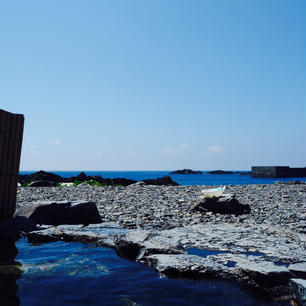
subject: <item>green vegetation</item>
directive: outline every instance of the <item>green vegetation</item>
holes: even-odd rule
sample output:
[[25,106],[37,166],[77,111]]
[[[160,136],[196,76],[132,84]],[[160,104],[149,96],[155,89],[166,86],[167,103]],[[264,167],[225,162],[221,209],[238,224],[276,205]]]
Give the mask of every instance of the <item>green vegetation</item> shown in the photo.
[[[118,184],[110,184],[103,182],[105,183],[101,183],[95,180],[89,180],[84,182],[86,183],[92,186],[97,186],[104,187],[109,186],[118,187],[122,187],[122,185]],[[74,181],[72,186],[76,186],[82,183],[84,183],[82,182],[77,180],[75,181]]]
[[57,182],[55,186],[57,187],[61,187],[62,185],[62,183],[58,182]]
[[83,182],[81,181],[76,180],[74,181],[72,186],[77,186]]

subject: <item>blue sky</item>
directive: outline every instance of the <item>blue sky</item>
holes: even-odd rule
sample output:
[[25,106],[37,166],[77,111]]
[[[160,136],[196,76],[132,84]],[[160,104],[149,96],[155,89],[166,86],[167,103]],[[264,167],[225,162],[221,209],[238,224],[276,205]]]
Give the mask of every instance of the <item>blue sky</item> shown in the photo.
[[306,6],[304,0],[159,0],[39,1],[1,1],[0,6],[0,108],[17,113],[23,113],[26,119],[21,164],[21,170],[167,170],[184,168],[201,169],[249,169],[253,165],[277,165],[306,166],[305,72]]

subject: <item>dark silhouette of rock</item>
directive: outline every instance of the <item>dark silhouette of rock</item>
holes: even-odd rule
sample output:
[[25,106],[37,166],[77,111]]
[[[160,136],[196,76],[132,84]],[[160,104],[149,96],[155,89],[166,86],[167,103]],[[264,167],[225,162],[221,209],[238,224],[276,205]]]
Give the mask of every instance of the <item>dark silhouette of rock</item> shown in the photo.
[[52,187],[56,186],[56,182],[52,181],[34,181],[30,183],[28,187]]
[[191,207],[191,210],[196,210],[202,212],[210,212],[224,214],[233,214],[238,215],[250,213],[250,206],[247,204],[240,204],[238,200],[236,199],[234,195],[228,194],[224,194],[220,197],[205,198],[198,203]]
[[234,174],[234,172],[232,171],[227,171],[219,170],[215,170],[213,171],[209,171],[206,173],[211,174]]
[[101,223],[102,221],[96,205],[95,203],[87,201],[81,202],[70,202],[43,202],[31,203],[31,205],[23,205],[19,207],[16,213],[16,216],[21,216],[26,217],[32,220],[37,224],[55,225],[68,224],[82,224],[86,225],[91,224]]
[[172,174],[203,174],[203,172],[201,171],[194,171],[190,169],[184,169],[180,170],[177,170],[169,173]]
[[37,172],[27,175],[19,175],[18,180],[20,184],[24,184],[35,181],[41,181],[58,182],[62,182],[63,180],[63,178],[61,176],[54,174],[50,172],[46,172],[41,170],[38,172]]
[[147,185],[159,185],[172,186],[176,186],[180,185],[176,182],[172,180],[170,176],[166,176],[159,178],[155,179],[151,179],[143,180],[143,182]]
[[250,171],[246,172],[237,171],[236,173],[240,175],[251,175],[251,172]]

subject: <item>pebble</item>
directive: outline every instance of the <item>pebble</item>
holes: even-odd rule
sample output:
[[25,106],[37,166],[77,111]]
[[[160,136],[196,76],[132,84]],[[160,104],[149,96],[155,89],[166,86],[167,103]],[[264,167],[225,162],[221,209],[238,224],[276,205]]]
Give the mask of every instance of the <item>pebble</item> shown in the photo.
[[192,224],[215,223],[236,223],[251,224],[267,224],[284,226],[299,233],[306,234],[305,214],[306,208],[306,184],[268,184],[227,186],[226,193],[233,193],[241,204],[250,204],[251,210],[249,215],[236,216],[232,215],[214,215],[209,212],[201,214],[189,211],[190,207],[202,196],[201,189],[216,188],[216,186],[157,186],[134,184],[126,187],[98,186],[91,186],[84,183],[77,186],[49,187],[18,187],[17,198],[17,206],[34,201],[51,200],[57,201],[66,200],[90,200],[96,203],[103,221],[116,222],[126,228],[154,229],[163,230]]

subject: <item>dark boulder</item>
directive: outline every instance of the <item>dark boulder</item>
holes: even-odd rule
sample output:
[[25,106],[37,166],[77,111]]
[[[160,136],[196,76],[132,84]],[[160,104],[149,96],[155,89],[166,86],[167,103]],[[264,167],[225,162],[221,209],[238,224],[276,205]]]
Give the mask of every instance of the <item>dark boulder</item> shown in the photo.
[[176,186],[180,185],[176,182],[172,180],[170,176],[165,176],[160,178],[154,179],[147,179],[142,181],[147,185],[159,185],[172,186]]
[[177,170],[169,173],[172,174],[203,174],[203,172],[201,171],[194,171],[190,169],[184,169],[180,170]]
[[37,224],[56,225],[67,224],[84,224],[84,225],[100,223],[102,222],[101,218],[95,203],[87,201],[82,202],[58,202],[28,203],[20,206],[17,211],[15,215],[20,216],[26,217],[33,221]]
[[232,171],[227,171],[219,170],[215,170],[213,171],[209,171],[206,173],[211,174],[234,174],[234,172]]
[[246,214],[250,213],[250,206],[247,204],[240,204],[238,200],[236,199],[234,195],[228,194],[224,194],[220,197],[205,198],[198,203],[191,207],[191,210],[194,210],[202,212],[210,212],[224,214],[233,214],[237,215]]
[[52,181],[34,181],[30,183],[28,187],[52,187],[56,186],[56,182]]

